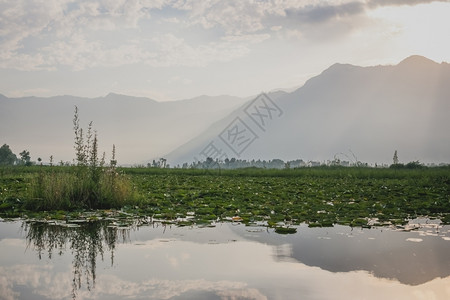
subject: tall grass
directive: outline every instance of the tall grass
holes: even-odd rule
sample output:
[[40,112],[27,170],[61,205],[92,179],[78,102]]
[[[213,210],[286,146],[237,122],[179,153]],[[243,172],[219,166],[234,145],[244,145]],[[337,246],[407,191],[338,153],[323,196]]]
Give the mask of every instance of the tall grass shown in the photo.
[[31,181],[30,198],[26,205],[28,209],[39,210],[49,210],[62,209],[69,210],[79,208],[105,208],[120,207],[126,204],[131,203],[136,199],[131,182],[124,174],[120,174],[116,167],[117,162],[115,158],[115,147],[113,144],[112,156],[108,165],[105,164],[105,153],[100,159],[98,153],[98,143],[97,134],[92,128],[92,122],[90,122],[85,135],[79,124],[78,108],[76,107],[73,121],[75,137],[75,143],[74,145],[76,160],[73,166],[56,168],[52,167],[48,170],[41,169],[37,176]]

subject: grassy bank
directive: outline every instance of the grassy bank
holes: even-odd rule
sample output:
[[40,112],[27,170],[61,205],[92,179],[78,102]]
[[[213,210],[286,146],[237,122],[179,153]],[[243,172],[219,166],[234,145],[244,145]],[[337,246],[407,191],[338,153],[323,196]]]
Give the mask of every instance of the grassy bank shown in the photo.
[[355,226],[366,226],[371,218],[376,218],[381,222],[402,223],[407,219],[422,216],[436,217],[446,222],[450,222],[450,168],[394,169],[322,167],[285,170],[245,169],[237,170],[207,170],[140,168],[118,168],[117,172],[128,181],[127,186],[131,186],[133,196],[120,203],[111,200],[117,191],[112,190],[104,194],[107,199],[98,207],[90,207],[87,200],[67,206],[50,205],[39,202],[41,198],[35,196],[30,189],[39,178],[47,177],[54,181],[69,180],[75,186],[77,178],[77,168],[65,167],[34,166],[0,168],[0,214],[4,217],[33,216],[37,214],[65,216],[94,208],[117,208],[141,216],[149,216],[160,219],[173,220],[188,216],[194,216],[182,222],[209,222],[213,220],[223,220],[238,216],[245,222],[266,220],[270,226],[278,222],[291,223],[307,222],[312,226],[330,226],[334,224],[345,224]]

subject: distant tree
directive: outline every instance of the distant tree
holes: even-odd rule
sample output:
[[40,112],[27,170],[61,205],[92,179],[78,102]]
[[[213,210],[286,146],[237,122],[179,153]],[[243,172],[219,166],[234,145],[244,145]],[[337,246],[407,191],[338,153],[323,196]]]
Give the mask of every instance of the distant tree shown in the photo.
[[393,164],[395,165],[399,164],[398,153],[397,155],[397,150],[395,150],[393,158]]
[[269,162],[269,168],[279,169],[283,169],[285,166],[285,162],[283,160],[279,159],[274,159]]
[[30,152],[26,150],[23,150],[20,154],[19,152],[21,163],[27,166],[29,166],[31,165],[31,161]]
[[113,143],[112,153],[112,157],[110,161],[110,164],[111,168],[115,168],[117,166],[116,153],[115,145]]
[[159,163],[159,167],[162,168],[166,168],[166,161],[168,161],[164,158],[160,158]]
[[14,164],[17,160],[17,159],[16,155],[12,152],[8,144],[2,144],[4,145],[0,147],[0,165],[14,165]]
[[408,163],[405,166],[405,168],[411,169],[424,168],[426,167],[418,161],[413,161]]

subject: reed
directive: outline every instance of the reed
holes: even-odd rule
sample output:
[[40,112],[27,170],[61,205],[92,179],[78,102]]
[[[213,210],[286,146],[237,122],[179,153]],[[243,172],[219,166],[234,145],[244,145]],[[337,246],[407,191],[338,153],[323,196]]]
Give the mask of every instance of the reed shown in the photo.
[[75,142],[74,146],[76,159],[72,167],[51,168],[44,170],[43,165],[37,175],[31,180],[30,198],[26,205],[28,209],[39,210],[71,210],[79,208],[95,209],[98,208],[117,208],[127,204],[133,203],[135,196],[131,183],[127,176],[119,172],[116,167],[117,163],[115,156],[115,147],[113,144],[112,156],[108,165],[105,164],[105,153],[99,158],[97,133],[93,129],[91,121],[86,131],[83,131],[79,124],[78,108],[76,106],[73,120],[75,137]]

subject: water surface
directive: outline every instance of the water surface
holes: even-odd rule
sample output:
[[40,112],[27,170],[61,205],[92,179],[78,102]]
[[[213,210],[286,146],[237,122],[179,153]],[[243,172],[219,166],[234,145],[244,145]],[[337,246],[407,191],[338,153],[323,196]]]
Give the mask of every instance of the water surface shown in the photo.
[[219,223],[212,227],[179,227],[155,223],[144,226],[135,226],[123,228],[103,222],[80,223],[69,226],[63,224],[27,223],[23,221],[0,222],[0,299],[227,299],[450,299],[450,227],[427,223],[432,222],[424,219],[414,221],[421,224],[412,231],[401,231],[391,228],[360,229],[341,226],[330,228],[309,228],[305,225],[299,226],[296,234],[282,235],[264,227],[243,225],[234,223]]

